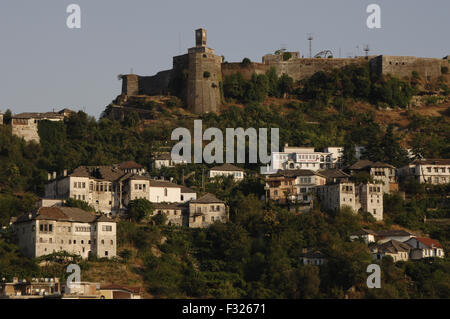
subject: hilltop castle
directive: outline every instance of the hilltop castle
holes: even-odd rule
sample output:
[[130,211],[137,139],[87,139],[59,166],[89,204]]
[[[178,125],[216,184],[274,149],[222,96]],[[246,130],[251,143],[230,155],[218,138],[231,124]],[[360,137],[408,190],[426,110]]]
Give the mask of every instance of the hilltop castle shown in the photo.
[[122,99],[126,100],[128,96],[173,94],[182,98],[191,112],[199,114],[219,111],[222,98],[222,87],[223,79],[228,75],[239,72],[247,79],[254,73],[263,75],[273,67],[278,75],[287,74],[296,81],[307,78],[320,71],[330,71],[335,68],[340,68],[350,64],[363,64],[369,62],[372,70],[378,74],[390,74],[403,80],[410,80],[413,71],[417,72],[422,79],[429,83],[436,83],[442,75],[446,82],[450,82],[448,71],[450,64],[450,56],[441,59],[435,58],[423,58],[404,56],[389,56],[383,55],[366,57],[344,58],[301,58],[299,52],[288,52],[288,54],[269,54],[264,56],[261,63],[252,62],[248,63],[224,63],[223,57],[216,55],[214,50],[206,46],[207,34],[205,29],[197,29],[195,33],[195,47],[189,49],[187,54],[173,57],[173,66],[171,70],[162,71],[153,76],[141,76],[133,74],[122,75]]

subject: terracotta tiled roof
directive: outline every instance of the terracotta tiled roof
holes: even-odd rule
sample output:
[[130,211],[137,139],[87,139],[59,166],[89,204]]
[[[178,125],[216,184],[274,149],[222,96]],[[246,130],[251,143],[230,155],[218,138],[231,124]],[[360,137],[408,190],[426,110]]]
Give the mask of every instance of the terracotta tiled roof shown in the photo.
[[241,168],[234,165],[227,163],[222,164],[224,165],[216,166],[210,169],[212,171],[243,171],[245,170]]
[[118,165],[119,168],[122,169],[142,169],[143,167],[143,166],[133,161],[127,161]]
[[431,248],[433,246],[437,247],[438,248],[442,248],[442,247],[439,242],[433,239],[424,237],[416,237],[415,239],[419,241],[423,244]]

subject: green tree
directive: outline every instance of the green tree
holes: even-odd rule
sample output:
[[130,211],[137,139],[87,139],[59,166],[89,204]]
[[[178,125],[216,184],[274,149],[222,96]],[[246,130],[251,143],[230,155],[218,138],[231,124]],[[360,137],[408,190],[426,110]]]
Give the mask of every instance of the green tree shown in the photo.
[[127,207],[127,215],[129,219],[135,221],[135,222],[139,222],[146,218],[148,218],[151,213],[153,212],[154,208],[153,204],[146,199],[138,199],[132,200],[130,201]]

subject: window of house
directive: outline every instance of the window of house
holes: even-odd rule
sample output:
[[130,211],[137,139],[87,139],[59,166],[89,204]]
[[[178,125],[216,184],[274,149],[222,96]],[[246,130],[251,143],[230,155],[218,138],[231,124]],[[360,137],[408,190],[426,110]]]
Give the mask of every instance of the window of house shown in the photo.
[[112,239],[110,242],[110,243],[112,246],[114,242],[113,241]]
[[105,256],[108,256],[108,251],[105,251]]
[[41,233],[42,231],[43,233],[44,229],[42,223],[39,228]]
[[206,221],[206,217],[204,216],[202,216],[202,221],[205,222]]
[[164,196],[168,196],[168,191],[166,187],[164,190]]
[[104,240],[101,240],[101,244],[103,245],[104,244]]
[[211,216],[211,221],[214,222],[214,216]]
[[76,244],[76,240],[73,240],[73,244]]

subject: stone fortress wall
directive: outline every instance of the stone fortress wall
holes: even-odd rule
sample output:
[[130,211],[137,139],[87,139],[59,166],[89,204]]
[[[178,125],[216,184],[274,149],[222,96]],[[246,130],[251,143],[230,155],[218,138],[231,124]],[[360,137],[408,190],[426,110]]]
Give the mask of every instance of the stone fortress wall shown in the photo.
[[389,56],[383,55],[366,57],[346,58],[301,58],[299,52],[291,52],[291,57],[284,61],[281,54],[269,54],[264,56],[261,63],[253,62],[248,64],[238,63],[223,63],[223,58],[215,54],[214,50],[206,46],[206,29],[199,29],[195,31],[196,37],[196,46],[189,49],[187,54],[173,57],[173,69],[160,72],[153,76],[141,76],[130,74],[122,76],[123,83],[122,88],[122,95],[126,96],[145,95],[160,95],[170,93],[172,81],[177,77],[186,82],[180,89],[179,94],[181,98],[185,100],[189,110],[198,114],[213,112],[218,112],[221,102],[222,94],[220,87],[225,77],[231,74],[239,72],[248,80],[253,73],[264,74],[273,67],[279,76],[286,73],[296,81],[308,78],[320,71],[330,71],[335,68],[341,68],[348,65],[355,64],[363,65],[369,61],[372,70],[379,74],[390,74],[403,80],[410,80],[413,71],[417,72],[421,78],[429,82],[437,82],[441,76],[449,83],[450,75],[442,73],[443,67],[450,68],[450,60],[448,56],[442,59],[434,58],[424,58],[401,56]]

